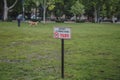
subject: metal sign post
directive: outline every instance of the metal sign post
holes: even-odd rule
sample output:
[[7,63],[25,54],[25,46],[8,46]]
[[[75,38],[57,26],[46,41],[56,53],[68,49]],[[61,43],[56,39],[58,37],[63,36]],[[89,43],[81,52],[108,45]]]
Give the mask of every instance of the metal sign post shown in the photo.
[[61,77],[64,78],[64,39],[61,39]]
[[59,27],[55,27],[54,30],[54,38],[59,39],[61,39],[61,77],[64,78],[64,39],[71,39],[71,32],[70,28]]

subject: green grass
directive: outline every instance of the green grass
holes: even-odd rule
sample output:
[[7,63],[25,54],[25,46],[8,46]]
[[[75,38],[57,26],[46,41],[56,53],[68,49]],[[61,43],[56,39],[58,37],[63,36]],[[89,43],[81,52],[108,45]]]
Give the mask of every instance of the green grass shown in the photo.
[[0,22],[0,80],[62,80],[61,77],[61,65],[60,67],[61,61],[61,41],[58,39],[54,39],[53,36],[53,28],[57,26],[64,27],[71,27],[72,33],[72,39],[70,40],[65,40],[65,79],[63,80],[120,80],[120,25],[118,24],[95,24],[89,23],[83,24],[85,23],[79,24],[62,24],[56,23],[44,24],[40,23],[38,26],[34,27],[29,26],[27,23],[22,23],[21,28],[17,27],[17,23],[13,22]]

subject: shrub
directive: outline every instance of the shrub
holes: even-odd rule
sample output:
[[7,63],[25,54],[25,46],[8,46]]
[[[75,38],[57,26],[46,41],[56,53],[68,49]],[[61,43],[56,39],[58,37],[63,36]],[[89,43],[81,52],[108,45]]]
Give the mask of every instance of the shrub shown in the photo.
[[39,19],[31,19],[31,21],[35,22],[39,21],[38,22],[42,21]]
[[76,20],[76,23],[82,23],[86,22],[86,20]]
[[64,23],[64,19],[57,19],[56,22],[59,23]]

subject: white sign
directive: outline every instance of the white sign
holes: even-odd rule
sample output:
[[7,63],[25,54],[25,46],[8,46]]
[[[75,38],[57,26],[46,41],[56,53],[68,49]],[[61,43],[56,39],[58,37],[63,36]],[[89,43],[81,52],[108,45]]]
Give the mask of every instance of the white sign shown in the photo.
[[55,27],[54,30],[54,38],[63,39],[71,39],[71,32],[70,28],[59,27]]

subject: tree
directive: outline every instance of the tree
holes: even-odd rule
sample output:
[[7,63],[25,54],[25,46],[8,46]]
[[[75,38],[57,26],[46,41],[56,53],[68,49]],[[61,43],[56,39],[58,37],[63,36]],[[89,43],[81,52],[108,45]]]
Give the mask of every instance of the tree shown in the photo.
[[[105,1],[103,0],[84,0],[86,1],[82,0],[83,4],[84,3],[86,9],[86,13],[87,12],[91,13],[94,18],[94,22],[99,22],[99,18],[101,10],[102,10],[103,6],[105,3]],[[105,7],[104,6],[104,8],[105,8]],[[105,11],[104,12],[105,14]]]
[[8,14],[9,10],[11,10],[16,4],[18,0],[15,0],[13,4],[12,5],[8,7],[7,0],[2,1],[4,2],[4,8],[3,19],[4,21],[8,19]]
[[39,8],[41,2],[39,1],[41,0],[33,0],[34,4],[35,2],[36,8],[36,14],[35,12],[36,18],[38,17],[37,12]]
[[[102,16],[104,17],[105,16],[109,18],[111,18],[113,16],[119,16],[120,18],[120,0],[24,0],[25,2],[25,7],[26,11],[25,12],[30,14],[26,14],[30,16],[31,10],[31,8],[36,8],[40,10],[41,10],[42,14],[39,15],[43,16],[43,19],[44,22],[45,24],[46,14],[50,15],[48,14],[54,13],[52,14],[58,17],[61,17],[63,14],[68,17],[70,18],[71,16],[76,15],[83,14],[80,12],[82,12],[81,10],[82,9],[86,16],[87,14],[89,20],[90,19],[94,19],[94,22],[99,22],[99,17]],[[4,9],[4,21],[5,19],[5,13],[6,15],[5,11],[6,11],[8,15],[8,11],[9,13],[9,15],[13,15],[13,13],[17,15],[17,13],[22,11],[22,4],[18,2],[16,7],[15,7],[13,11],[13,8],[8,10],[8,9],[6,9],[1,7],[5,4],[7,4],[7,7],[7,8],[11,8],[9,7],[8,6],[10,5],[14,5],[12,4],[16,2],[17,1],[23,1],[21,0],[2,0],[2,3],[0,3],[0,8],[1,12],[0,13],[3,13],[3,9]],[[83,9],[81,7],[82,4],[83,5]],[[79,8],[81,8],[81,9],[79,11]],[[78,7],[76,6],[80,6],[80,7]],[[80,5],[79,4],[80,2]]]
[[85,12],[84,7],[85,6],[78,1],[76,1],[74,5],[71,7],[71,11],[74,15],[75,16],[80,14],[81,15]]
[[89,14],[89,13],[93,13],[92,14],[94,17],[94,22],[99,22],[99,17],[101,16],[105,16],[110,18],[114,15],[120,14],[119,13],[120,9],[119,11],[120,8],[119,7],[120,0],[82,0],[82,1],[85,6],[86,12],[90,12],[86,14],[90,15]]
[[50,6],[54,4],[55,4],[56,0],[43,0],[41,3],[41,4],[43,8],[43,21],[45,24],[46,19],[45,21],[46,15],[46,9]]
[[[57,0],[32,0],[33,3],[35,3],[35,4],[37,8],[41,5],[43,9],[43,21],[45,24],[46,19],[45,21],[46,15],[46,11],[48,7],[52,5],[53,7],[53,3],[54,5]],[[26,4],[30,4],[29,3],[31,0],[26,0]]]
[[64,2],[61,0],[62,1],[59,0],[59,1],[55,3],[55,7],[56,5],[54,12],[54,13],[58,20],[58,17],[61,17],[64,11]]
[[99,16],[102,5],[104,2],[104,0],[92,0],[91,5],[93,7],[94,11],[93,15],[94,13],[94,20],[95,24],[97,22],[99,22]]

